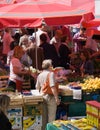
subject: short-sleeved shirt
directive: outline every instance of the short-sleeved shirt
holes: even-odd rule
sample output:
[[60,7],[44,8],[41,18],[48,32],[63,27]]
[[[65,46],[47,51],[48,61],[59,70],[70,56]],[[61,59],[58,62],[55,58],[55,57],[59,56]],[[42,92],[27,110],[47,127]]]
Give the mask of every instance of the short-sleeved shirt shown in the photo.
[[37,78],[36,87],[36,89],[41,89],[43,85],[46,81],[47,77],[47,76],[50,72],[49,83],[50,81],[50,87],[56,86],[55,85],[55,79],[54,72],[52,72],[44,70],[44,71],[39,74]]
[[22,69],[22,65],[19,59],[17,58],[15,58],[13,57],[10,63],[10,75],[9,79],[15,82],[17,81],[15,80],[18,80],[23,81],[23,77],[20,76],[14,73],[13,68],[14,66],[19,68],[21,70]]

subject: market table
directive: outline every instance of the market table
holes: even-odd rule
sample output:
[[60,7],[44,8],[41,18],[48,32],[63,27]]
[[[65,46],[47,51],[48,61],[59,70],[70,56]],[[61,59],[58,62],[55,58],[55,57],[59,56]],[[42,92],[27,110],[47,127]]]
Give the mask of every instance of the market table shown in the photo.
[[68,117],[81,116],[86,116],[86,101],[95,100],[100,102],[100,91],[95,91],[88,93],[82,91],[82,98],[80,100],[74,99],[73,98],[73,90],[68,89],[66,85],[60,85],[60,94],[61,102],[65,103],[66,104],[67,104],[68,109],[67,113]]

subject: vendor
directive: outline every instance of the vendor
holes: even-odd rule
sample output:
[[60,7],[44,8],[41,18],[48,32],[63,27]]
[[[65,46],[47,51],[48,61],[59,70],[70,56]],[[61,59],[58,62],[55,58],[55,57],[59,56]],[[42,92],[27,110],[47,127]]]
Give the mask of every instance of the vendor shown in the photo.
[[30,71],[29,70],[25,70],[23,67],[23,66],[20,61],[20,60],[22,57],[24,53],[24,51],[22,47],[20,46],[16,46],[14,49],[14,53],[10,63],[10,74],[9,78],[8,87],[12,88],[14,91],[17,90],[20,92],[22,90],[23,76],[25,75],[29,75],[30,73]]

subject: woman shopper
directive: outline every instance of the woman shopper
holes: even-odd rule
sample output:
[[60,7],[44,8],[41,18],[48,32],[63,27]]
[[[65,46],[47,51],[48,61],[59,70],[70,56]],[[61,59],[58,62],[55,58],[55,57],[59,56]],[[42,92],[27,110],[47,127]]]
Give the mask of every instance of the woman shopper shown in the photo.
[[7,117],[7,109],[10,103],[10,97],[9,97],[6,95],[0,95],[0,130],[12,130],[12,127],[11,123],[10,123],[8,118]]
[[93,61],[90,57],[90,54],[88,50],[83,50],[81,51],[80,52],[80,56],[81,60],[80,67],[81,76],[84,77],[86,75],[93,75],[94,73],[94,66]]
[[[43,122],[47,123],[52,121],[55,120],[56,114],[57,105],[61,104],[60,103],[60,101],[58,97],[57,85],[56,84],[54,71],[53,73],[52,68],[52,60],[51,60],[47,59],[49,60],[44,60],[42,63],[42,67],[43,71],[38,75],[36,85],[36,89],[38,89],[43,96],[44,100],[44,119],[45,121]],[[46,125],[45,123],[44,125]]]
[[31,74],[30,73],[30,71],[29,70],[25,70],[23,67],[23,65],[20,61],[24,53],[24,51],[22,47],[20,46],[16,46],[14,49],[14,53],[10,63],[10,74],[9,78],[8,87],[12,88],[14,91],[17,90],[18,90],[20,93],[22,89],[23,77],[25,75]]

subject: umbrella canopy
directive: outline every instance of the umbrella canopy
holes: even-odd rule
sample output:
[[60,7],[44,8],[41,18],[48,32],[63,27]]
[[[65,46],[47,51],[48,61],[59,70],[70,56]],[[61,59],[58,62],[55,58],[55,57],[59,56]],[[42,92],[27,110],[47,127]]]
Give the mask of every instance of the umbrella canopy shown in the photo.
[[95,19],[88,21],[89,22],[83,21],[82,24],[86,29],[87,27],[87,34],[88,36],[92,36],[94,34],[99,34],[100,36],[100,19],[95,18]]
[[83,24],[82,22],[83,26],[87,28],[100,26],[100,19],[95,18],[95,19],[88,21],[89,22],[83,21]]
[[5,28],[6,26],[13,27],[35,27],[40,26],[43,20],[45,21],[47,25],[57,25],[72,24],[76,24],[80,22],[83,19],[87,20],[87,21],[92,19],[94,18],[92,12],[91,13],[88,9],[87,11],[85,6],[79,7],[76,8],[76,7],[66,5],[59,2],[57,2],[57,0],[37,0],[26,0],[26,1],[11,5],[10,5],[3,7],[0,8],[0,21],[3,25]]

